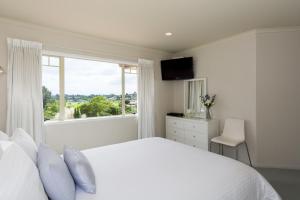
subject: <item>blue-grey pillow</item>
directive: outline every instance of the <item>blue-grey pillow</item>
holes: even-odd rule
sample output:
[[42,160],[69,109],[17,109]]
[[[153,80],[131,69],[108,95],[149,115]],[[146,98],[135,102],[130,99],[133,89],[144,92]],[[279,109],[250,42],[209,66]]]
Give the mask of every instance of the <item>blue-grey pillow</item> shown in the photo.
[[46,145],[40,143],[38,150],[38,167],[40,174],[41,179],[45,190],[48,196],[52,200],[75,200],[75,184],[73,179],[69,171],[67,166],[62,158],[53,150]]
[[75,149],[69,147],[65,147],[64,152],[64,159],[75,182],[77,186],[87,193],[90,193],[95,194],[96,192],[96,185],[94,172],[88,160],[83,153]]

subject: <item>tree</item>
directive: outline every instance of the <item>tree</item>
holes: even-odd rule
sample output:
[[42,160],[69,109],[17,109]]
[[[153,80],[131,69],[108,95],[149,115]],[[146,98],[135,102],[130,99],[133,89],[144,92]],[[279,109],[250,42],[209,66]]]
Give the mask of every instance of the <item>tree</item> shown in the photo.
[[79,108],[77,107],[75,107],[74,110],[74,118],[80,118],[81,117],[81,113]]
[[121,110],[119,106],[119,102],[117,101],[111,101],[106,98],[107,97],[101,96],[95,96],[97,97],[93,97],[89,102],[83,103],[78,107],[80,110],[81,114],[85,114],[88,117],[107,116],[110,115],[117,115],[121,114]]
[[44,85],[42,88],[43,100],[44,118],[45,120],[49,120],[54,118],[55,117],[59,110],[59,103],[56,97],[53,97],[51,91],[47,88]]
[[130,100],[126,99],[125,102],[125,104],[129,104],[130,102]]
[[125,110],[126,114],[136,114],[137,113],[136,106],[134,105],[125,105]]
[[44,109],[44,118],[45,120],[49,120],[54,118],[58,112],[59,108],[59,104],[58,101],[54,100],[55,101],[49,102],[47,103]]
[[52,95],[51,91],[44,86],[42,87],[43,101],[43,107],[45,110],[46,105],[52,101]]

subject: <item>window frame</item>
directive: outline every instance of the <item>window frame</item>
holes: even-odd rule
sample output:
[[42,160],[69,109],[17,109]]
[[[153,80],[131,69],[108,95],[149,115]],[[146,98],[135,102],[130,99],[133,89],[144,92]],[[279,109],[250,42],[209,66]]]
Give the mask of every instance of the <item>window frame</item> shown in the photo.
[[[105,59],[89,57],[69,55],[60,53],[54,53],[46,51],[42,53],[42,57],[45,56],[49,57],[48,60],[49,65],[44,65],[42,62],[42,69],[43,71],[43,66],[58,67],[59,67],[59,115],[58,120],[48,120],[43,122],[46,123],[57,122],[62,121],[60,122],[67,121],[73,121],[80,120],[80,121],[89,119],[94,120],[100,118],[105,118],[103,119],[111,118],[115,118],[129,116],[137,116],[137,112],[134,114],[130,114],[126,113],[125,96],[126,92],[125,89],[126,87],[125,76],[127,73],[138,74],[137,69],[138,64],[137,63],[125,62],[114,60]],[[120,115],[113,115],[92,117],[82,118],[66,119],[65,116],[65,58],[81,59],[86,60],[118,64],[121,69],[121,104],[122,102],[121,111],[122,111]],[[59,66],[50,65],[50,57],[54,57],[59,59]],[[136,73],[131,73],[131,68],[135,68],[136,72]],[[127,69],[130,68],[130,72],[126,72],[125,69]]]

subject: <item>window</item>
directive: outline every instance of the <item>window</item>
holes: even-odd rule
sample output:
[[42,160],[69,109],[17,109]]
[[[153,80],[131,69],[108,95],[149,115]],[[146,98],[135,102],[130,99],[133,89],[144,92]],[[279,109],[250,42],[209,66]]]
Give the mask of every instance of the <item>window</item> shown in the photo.
[[60,64],[60,59],[59,57],[55,57],[43,56],[42,59],[42,82],[43,102],[44,116],[44,120],[49,120],[58,119],[59,117],[59,110],[60,100],[59,102],[60,96],[59,76]]
[[133,114],[137,112],[137,67],[135,66],[123,66],[124,70],[124,74],[125,78],[124,77],[125,83],[125,95],[124,99],[125,111],[126,114]]
[[136,66],[132,66],[121,64],[74,58],[53,56],[43,55],[43,90],[44,120],[72,119],[94,117],[131,114],[137,113],[137,71]]

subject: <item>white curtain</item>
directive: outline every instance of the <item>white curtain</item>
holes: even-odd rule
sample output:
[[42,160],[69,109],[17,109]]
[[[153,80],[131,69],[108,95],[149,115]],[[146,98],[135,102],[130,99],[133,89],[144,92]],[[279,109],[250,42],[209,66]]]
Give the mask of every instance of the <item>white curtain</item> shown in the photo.
[[153,137],[155,136],[154,111],[154,70],[153,68],[154,62],[150,60],[140,59],[138,61],[138,138],[140,139],[142,138]]
[[42,91],[42,83],[41,58],[42,44],[40,43],[9,38],[7,39],[8,45],[8,75],[7,79],[8,93],[7,125],[7,132],[10,136],[16,128],[22,128],[32,136],[34,140],[38,143],[42,142],[44,138],[42,133],[43,121]]

